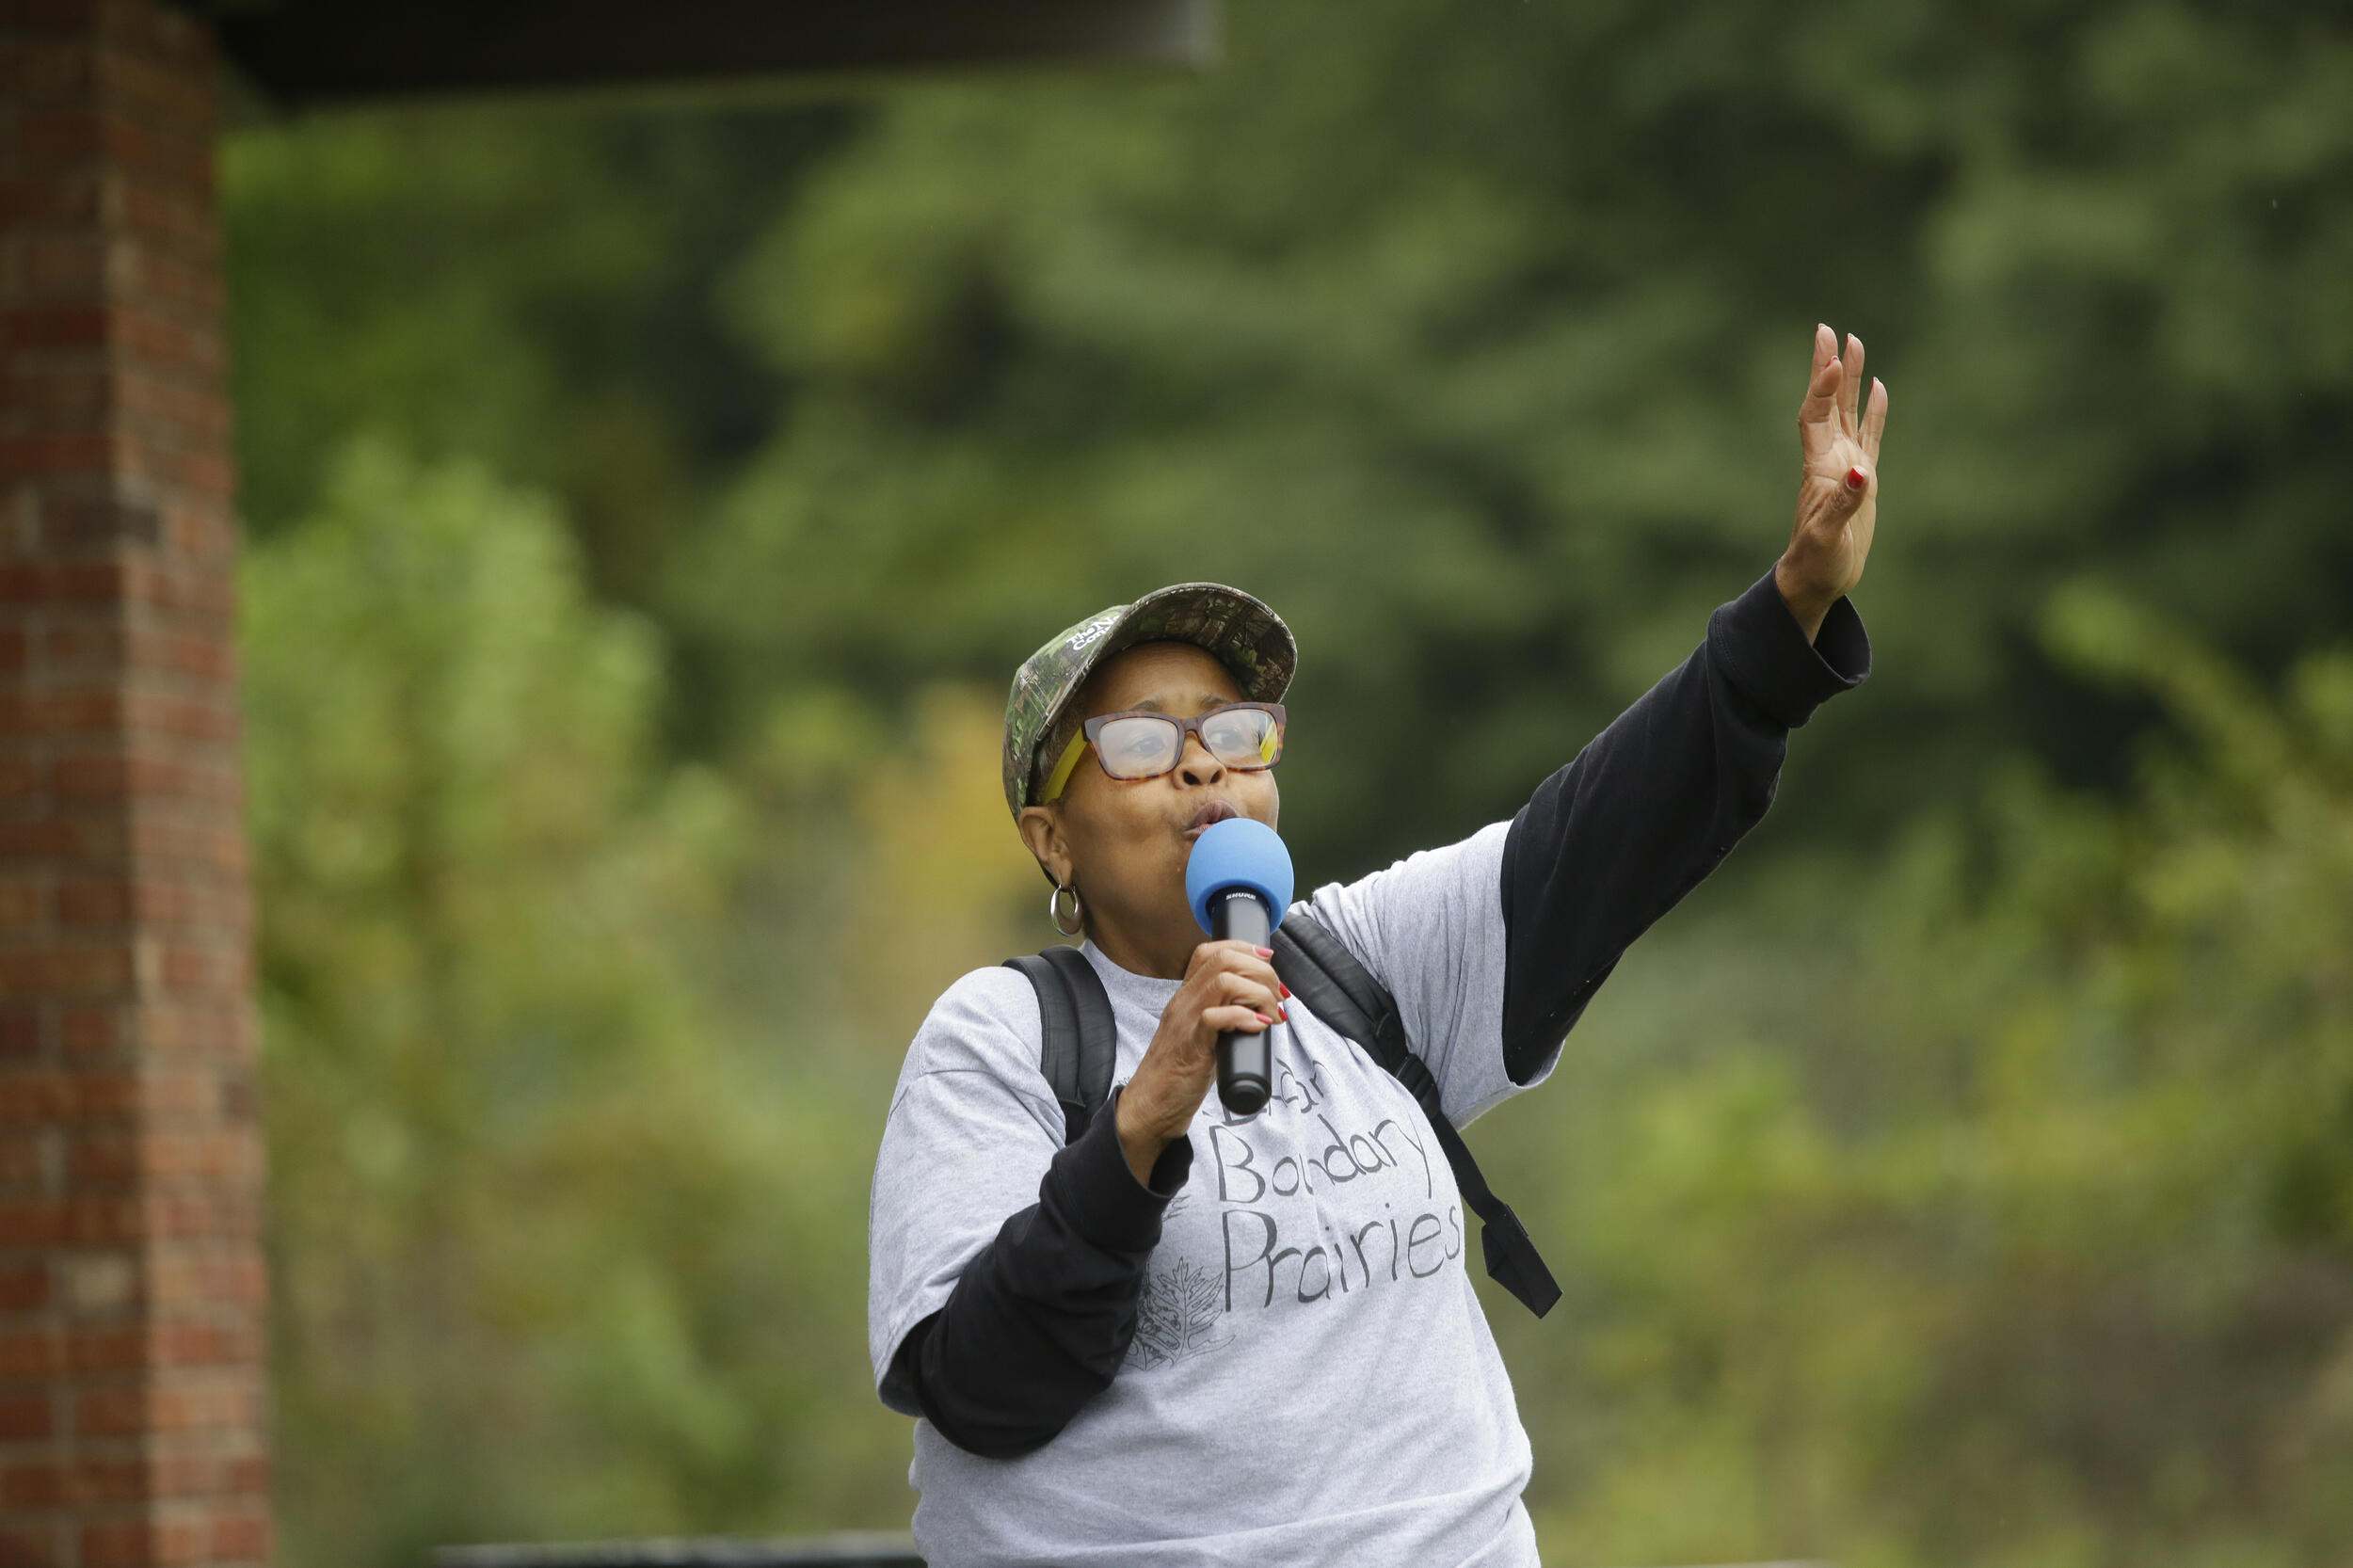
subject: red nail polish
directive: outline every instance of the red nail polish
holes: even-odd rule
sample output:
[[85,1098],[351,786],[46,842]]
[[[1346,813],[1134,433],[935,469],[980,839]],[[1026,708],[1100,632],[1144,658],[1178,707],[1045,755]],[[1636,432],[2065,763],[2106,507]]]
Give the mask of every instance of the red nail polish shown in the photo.
[[1287,984],[1278,981],[1278,990],[1281,996],[1286,999],[1289,998],[1291,994]]
[[1866,488],[1868,476],[1859,468],[1850,468],[1846,477],[1846,485],[1851,489],[1859,491]]

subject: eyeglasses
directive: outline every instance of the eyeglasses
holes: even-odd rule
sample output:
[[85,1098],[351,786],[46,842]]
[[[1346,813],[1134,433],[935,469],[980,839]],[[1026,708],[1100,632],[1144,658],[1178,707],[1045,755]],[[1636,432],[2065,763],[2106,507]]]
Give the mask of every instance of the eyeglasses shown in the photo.
[[1178,766],[1188,736],[1198,733],[1206,749],[1225,766],[1244,772],[1270,769],[1280,760],[1287,720],[1285,706],[1279,703],[1241,702],[1221,706],[1192,719],[1145,711],[1099,715],[1086,719],[1049,776],[1039,804],[1051,804],[1064,790],[1082,753],[1091,744],[1105,773],[1113,779],[1139,780],[1165,775]]

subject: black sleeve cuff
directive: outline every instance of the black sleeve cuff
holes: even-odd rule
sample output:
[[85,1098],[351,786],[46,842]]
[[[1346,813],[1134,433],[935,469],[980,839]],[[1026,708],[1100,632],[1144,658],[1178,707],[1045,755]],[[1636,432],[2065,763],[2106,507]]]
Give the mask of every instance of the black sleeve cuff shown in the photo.
[[1801,727],[1823,701],[1865,680],[1871,672],[1871,648],[1860,616],[1849,597],[1842,596],[1830,608],[1812,644],[1775,584],[1770,568],[1737,599],[1720,607],[1710,618],[1709,634],[1713,652],[1736,685],[1786,729]]
[[1041,1196],[1058,1202],[1076,1231],[1085,1240],[1111,1252],[1146,1252],[1158,1243],[1166,1205],[1188,1178],[1193,1151],[1189,1138],[1175,1139],[1155,1161],[1150,1186],[1138,1183],[1127,1160],[1116,1129],[1116,1109],[1124,1084],[1115,1089],[1081,1135],[1049,1168],[1046,1183],[1056,1190]]

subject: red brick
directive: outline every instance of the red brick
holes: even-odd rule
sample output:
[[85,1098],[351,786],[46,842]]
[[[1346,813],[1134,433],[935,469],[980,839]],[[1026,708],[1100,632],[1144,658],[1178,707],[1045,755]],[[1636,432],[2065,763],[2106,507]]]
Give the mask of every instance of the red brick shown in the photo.
[[242,802],[242,776],[232,764],[208,767],[171,759],[142,754],[88,753],[60,758],[51,768],[51,788],[59,800],[116,800],[120,799],[198,801],[234,807]]
[[50,1301],[48,1265],[36,1262],[0,1266],[0,1312],[18,1313],[36,1311],[44,1308]]
[[163,134],[132,115],[91,107],[85,104],[30,108],[18,115],[18,143],[31,165],[99,165],[158,176],[182,188],[210,193],[214,178],[211,136],[203,134]]
[[127,716],[130,728],[197,740],[223,742],[233,748],[243,736],[237,712],[232,701],[136,689],[130,692]]
[[78,1435],[104,1436],[136,1434],[147,1429],[151,1411],[151,1387],[144,1380],[81,1390],[74,1398],[73,1432]]
[[88,304],[45,303],[16,307],[0,315],[0,336],[7,347],[17,350],[104,345],[108,340],[112,328],[111,316],[103,307]]
[[50,905],[50,880],[45,877],[36,875],[0,878],[0,932],[28,932],[45,928],[49,922]]
[[118,686],[83,684],[69,686],[29,686],[0,690],[0,734],[49,740],[62,732],[103,732],[120,729],[124,705],[123,694]]
[[119,859],[128,837],[128,825],[119,818],[81,818],[51,816],[23,820],[0,819],[0,857],[81,859]]
[[[131,1072],[83,1071],[58,1075],[64,1081],[66,1114],[82,1124],[115,1117],[128,1118],[139,1113],[154,1090],[141,1075]],[[0,1075],[0,1117],[5,1117],[10,1109],[6,1075]],[[25,1093],[29,1099],[33,1092],[28,1088]]]
[[44,784],[46,770],[31,758],[0,750],[0,811],[37,808],[40,803],[39,797]]
[[0,1528],[0,1568],[68,1568],[70,1560],[60,1551],[55,1531],[32,1526],[14,1528]]
[[202,260],[217,259],[219,251],[219,228],[209,205],[163,182],[124,177],[114,182],[106,192],[122,226],[144,243],[168,245],[177,254]]
[[268,1301],[267,1265],[260,1256],[241,1249],[190,1254],[182,1250],[156,1255],[149,1266],[151,1290],[159,1302],[256,1306]]
[[56,1460],[40,1459],[0,1464],[0,1507],[23,1511],[53,1510],[66,1505],[72,1492],[65,1463]]
[[97,221],[104,209],[104,190],[106,183],[103,170],[52,167],[36,169],[19,168],[17,177],[0,181],[0,221],[12,226],[31,227],[55,224],[85,225]]
[[233,986],[244,977],[244,967],[235,954],[218,953],[202,947],[166,942],[160,948],[160,980],[167,991],[202,991]]
[[151,1209],[131,1192],[110,1194],[85,1191],[64,1197],[0,1198],[0,1245],[21,1247],[126,1245],[148,1241],[156,1234]]
[[[216,633],[128,625],[116,621],[89,620],[72,624],[51,625],[40,633],[38,657],[44,671],[56,674],[127,673],[151,672],[203,677],[219,682],[225,697],[235,669],[233,635],[225,622]],[[165,508],[158,514],[166,530],[187,527],[189,514],[184,509]]]
[[[273,1470],[272,1462],[266,1454],[248,1454],[232,1458],[226,1465],[221,1488],[226,1494],[267,1496],[270,1491]],[[267,1416],[257,1400],[248,1400],[232,1407],[230,1418],[235,1425],[256,1432],[263,1430]]]
[[[183,427],[190,433],[216,440],[225,440],[230,430],[229,401],[217,387],[190,385],[184,379],[124,369],[112,378],[111,393],[126,414],[151,416]],[[180,263],[152,260],[145,264],[148,271],[168,267],[178,273],[198,271]]]
[[[0,0],[0,67],[9,83],[0,197],[8,275],[0,301],[0,486],[12,493],[0,563],[0,1259],[1,1315],[0,1446],[89,1440],[82,1453],[19,1453],[0,1466],[0,1515],[37,1507],[67,1515],[0,1546],[0,1557],[75,1568],[265,1560],[275,1545],[267,1502],[264,1211],[242,717],[237,692],[234,485],[214,143],[216,67],[208,24],[162,0]],[[155,1433],[175,1435],[149,1458],[136,1453]]]
[[71,926],[111,925],[128,921],[131,904],[131,886],[126,882],[115,879],[62,879],[56,888],[56,909],[59,923]]
[[6,62],[11,98],[19,104],[47,99],[86,100],[97,79],[97,52],[88,42],[76,39],[28,40],[17,37],[6,46]]
[[[215,870],[243,875],[248,869],[249,847],[243,833],[235,827],[233,819],[224,819],[229,825],[209,824],[199,822],[175,822],[156,815],[138,818],[128,824],[132,850],[142,861]],[[0,834],[5,834],[5,824],[0,824]]]
[[123,50],[111,48],[97,56],[95,75],[109,100],[144,123],[200,138],[210,137],[215,100],[207,79],[200,75],[192,77],[182,69]]
[[[80,1455],[50,1463],[55,1473],[54,1483],[62,1487],[60,1501],[69,1506],[136,1502],[154,1496],[154,1461],[141,1456],[123,1457]],[[29,1472],[39,1467],[29,1462],[24,1468]]]
[[208,934],[244,945],[248,943],[255,914],[251,887],[241,879],[169,880],[159,877],[144,877],[134,886],[134,906],[138,920],[150,925],[194,924]]
[[45,1132],[0,1131],[0,1185],[15,1187],[38,1187],[45,1180],[47,1169],[46,1147],[50,1135]]
[[167,1054],[214,1055],[232,1059],[245,1059],[253,1041],[252,1014],[240,990],[232,1000],[196,997],[160,1003],[150,998],[135,1013],[136,1036],[141,1046],[161,1057]]
[[166,446],[151,441],[133,440],[124,453],[128,472],[202,496],[225,501],[234,494],[234,466],[226,453],[214,450],[198,451]]
[[[82,1568],[159,1568],[166,1563],[190,1563],[196,1561],[198,1548],[192,1544],[184,1556],[164,1557],[157,1538],[166,1528],[143,1518],[139,1519],[83,1523],[78,1543],[78,1562]],[[197,1533],[186,1525],[176,1527],[192,1537]]]
[[161,542],[160,513],[151,505],[112,501],[64,501],[52,499],[41,506],[40,542],[41,549],[56,553],[83,551],[109,551],[125,545],[152,547]]
[[50,943],[24,948],[0,947],[0,992],[52,995],[125,993],[133,984],[135,975],[132,951],[119,943],[71,945]]
[[54,1435],[56,1427],[54,1397],[46,1390],[29,1392],[0,1391],[0,1441],[25,1441],[44,1439]]
[[121,562],[120,593],[165,609],[208,611],[229,618],[235,613],[233,579],[215,568],[190,570],[175,568],[153,560],[134,556]]
[[259,1334],[251,1328],[196,1322],[166,1322],[143,1326],[97,1326],[70,1330],[62,1336],[66,1367],[76,1372],[200,1367],[260,1367],[262,1347]]
[[[265,1416],[256,1376],[209,1374],[200,1383],[184,1374],[175,1382],[142,1381],[84,1391],[75,1405],[74,1432],[96,1435],[124,1435],[148,1432],[187,1432],[218,1429],[233,1432],[258,1430]],[[256,1480],[266,1486],[267,1460],[250,1454],[221,1459],[212,1479],[213,1489],[225,1493],[257,1491]]]
[[27,302],[48,299],[89,300],[108,296],[109,271],[115,264],[110,248],[98,233],[88,231],[35,232],[19,235],[17,283],[19,299]]
[[64,1350],[60,1334],[52,1327],[43,1325],[27,1328],[0,1328],[0,1379],[34,1379],[52,1376],[65,1366]]
[[104,8],[103,0],[15,0],[8,16],[21,35],[37,36],[42,34],[62,35],[75,43],[86,43],[92,39],[92,30]]
[[141,1326],[89,1326],[70,1331],[61,1336],[61,1353],[64,1366],[72,1372],[117,1371],[141,1368],[151,1365],[147,1334]]
[[260,1362],[263,1349],[259,1334],[249,1327],[191,1322],[167,1322],[157,1326],[152,1336],[158,1363],[167,1366],[249,1366]]
[[0,477],[33,478],[77,474],[105,474],[115,470],[123,452],[122,444],[109,434],[44,433],[24,435],[0,435]]
[[212,1549],[213,1512],[204,1511],[190,1515],[126,1522],[86,1525],[81,1533],[79,1568],[179,1568],[222,1560]]
[[196,326],[152,310],[120,306],[109,312],[109,337],[134,364],[148,360],[154,368],[216,376],[226,368],[219,331]]
[[214,1561],[267,1561],[274,1553],[275,1532],[272,1518],[264,1510],[220,1514],[215,1518],[209,1539],[209,1549]]
[[18,1058],[37,1055],[44,1049],[41,1012],[38,1004],[15,1004],[0,1007],[0,1058]]
[[0,427],[12,434],[87,431],[103,425],[117,404],[116,379],[99,361],[83,364],[43,364],[11,369],[0,381],[0,409],[6,412]]
[[71,1116],[77,1102],[76,1076],[53,1067],[10,1065],[0,1069],[0,1122],[55,1122]]
[[70,1186],[75,1191],[85,1192],[99,1185],[123,1185],[134,1181],[141,1173],[136,1135],[116,1131],[83,1135],[72,1139],[67,1148],[67,1168]]
[[83,673],[117,670],[124,664],[136,633],[116,621],[90,621],[75,624],[52,625],[40,633],[40,654],[44,670],[60,673]]
[[[221,1131],[125,1132],[117,1130],[74,1136],[68,1147],[68,1163],[78,1188],[84,1179],[113,1181],[136,1177],[176,1180],[193,1177],[232,1177],[243,1183],[258,1175],[258,1146],[245,1135]],[[182,1202],[158,1195],[152,1202]],[[207,1202],[213,1200],[209,1187],[203,1196]]]
[[59,1032],[66,1051],[78,1053],[114,1049],[119,1040],[117,1015],[113,1009],[102,1006],[63,1008]]

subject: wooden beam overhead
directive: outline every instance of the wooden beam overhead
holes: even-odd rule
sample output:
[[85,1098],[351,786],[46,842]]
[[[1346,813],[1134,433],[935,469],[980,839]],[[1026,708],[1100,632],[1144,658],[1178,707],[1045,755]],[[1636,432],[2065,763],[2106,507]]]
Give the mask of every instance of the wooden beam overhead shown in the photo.
[[1119,65],[1200,67],[1214,63],[1219,0],[706,0],[650,6],[636,0],[412,0],[406,4],[329,0],[183,0],[212,22],[222,52],[248,85],[273,104],[294,108],[361,101],[539,89],[686,87],[843,72],[984,66]]

